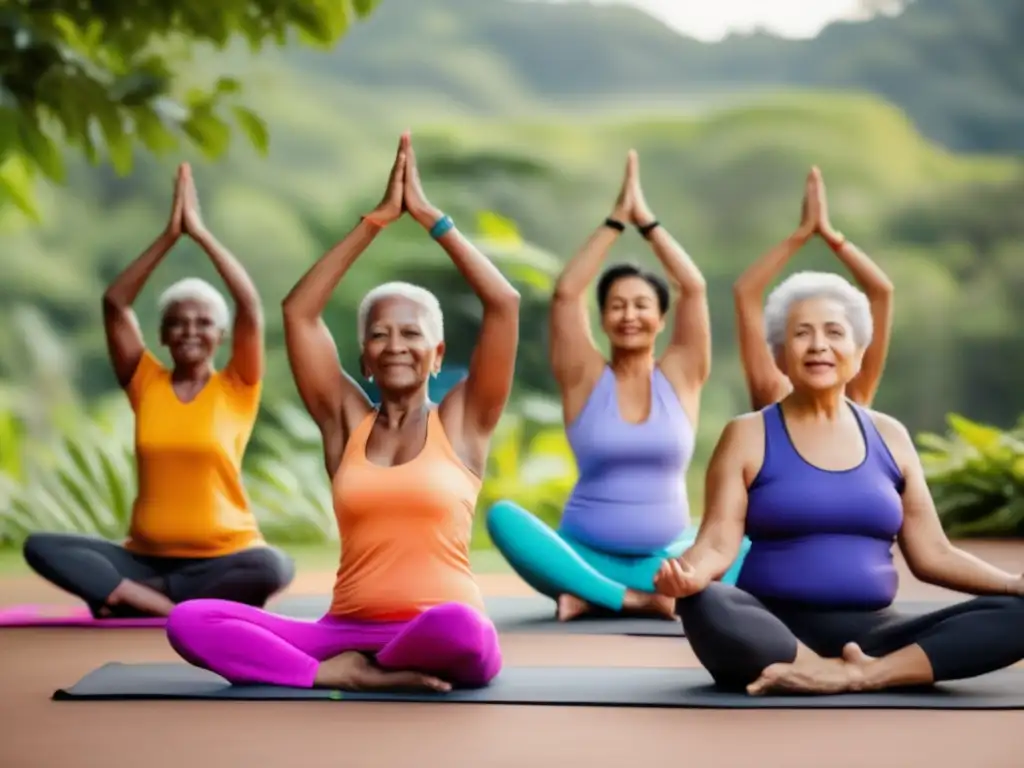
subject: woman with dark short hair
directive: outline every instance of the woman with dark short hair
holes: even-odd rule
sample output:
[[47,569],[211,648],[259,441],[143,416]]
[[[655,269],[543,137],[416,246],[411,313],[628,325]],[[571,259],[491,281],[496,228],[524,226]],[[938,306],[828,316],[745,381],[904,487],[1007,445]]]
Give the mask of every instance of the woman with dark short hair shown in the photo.
[[[710,324],[704,278],[684,250],[656,220],[641,190],[636,152],[629,152],[622,188],[612,214],[566,267],[557,282],[550,315],[550,363],[561,392],[566,432],[580,471],[557,532],[514,503],[500,500],[486,514],[491,540],[521,577],[537,590],[557,601],[557,618],[567,621],[589,612],[635,613],[674,618],[674,602],[655,593],[653,579],[664,558],[679,555],[689,541],[690,517],[685,478],[693,454],[701,394],[711,366]],[[628,224],[635,225],[680,291],[668,346],[658,359],[654,344],[665,327],[670,305],[669,285],[659,276],[624,263],[607,268],[596,284],[602,327],[611,347],[610,361],[598,350],[590,331],[585,295],[607,252]]]

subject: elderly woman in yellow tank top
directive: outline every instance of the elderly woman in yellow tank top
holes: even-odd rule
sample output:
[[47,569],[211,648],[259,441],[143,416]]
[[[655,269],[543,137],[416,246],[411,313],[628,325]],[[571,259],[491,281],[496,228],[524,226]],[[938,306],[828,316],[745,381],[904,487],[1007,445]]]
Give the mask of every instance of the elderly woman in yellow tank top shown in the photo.
[[[511,391],[518,341],[519,295],[500,273],[423,194],[410,138],[403,134],[384,200],[304,276],[284,302],[286,341],[298,390],[323,436],[326,469],[331,481],[343,551],[330,610],[318,621],[300,621],[224,601],[199,600],[177,606],[168,623],[168,638],[183,658],[235,682],[346,689],[424,688],[437,691],[486,685],[499,671],[502,663],[496,630],[485,614],[482,596],[469,567],[469,547],[473,517],[492,435]],[[467,377],[435,404],[428,399],[428,378],[440,370],[444,353],[443,317],[436,298],[424,289],[404,283],[383,284],[365,296],[358,316],[362,374],[377,383],[381,403],[375,406],[339,365],[335,345],[321,315],[334,288],[381,230],[399,218],[405,210],[442,246],[482,304],[482,322]]]
[[[183,599],[210,597],[261,606],[294,577],[292,560],[263,541],[242,483],[240,465],[259,410],[263,364],[263,319],[258,292],[240,263],[213,236],[202,222],[190,166],[179,167],[170,221],[155,242],[119,275],[103,296],[105,330],[113,369],[134,410],[138,485],[127,542],[121,544],[82,534],[34,533],[24,543],[24,559],[42,577],[85,601],[96,618],[165,616]],[[160,338],[174,362],[169,370],[147,349],[131,306],[146,282],[183,233],[191,236],[206,251],[236,303],[230,360],[223,371],[215,371],[213,360],[229,326],[230,312],[220,292],[204,281],[192,277],[177,283],[162,293]]]

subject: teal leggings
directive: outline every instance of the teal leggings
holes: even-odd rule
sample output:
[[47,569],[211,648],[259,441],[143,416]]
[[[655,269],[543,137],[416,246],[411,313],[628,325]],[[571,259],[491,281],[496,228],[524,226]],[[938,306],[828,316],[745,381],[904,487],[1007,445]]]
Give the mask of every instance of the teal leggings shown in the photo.
[[[554,599],[563,594],[571,594],[593,605],[615,612],[621,611],[627,589],[645,592],[654,592],[654,577],[665,559],[677,557],[693,543],[697,531],[689,529],[678,539],[662,550],[643,556],[623,556],[596,551],[552,529],[528,511],[510,501],[499,501],[489,509],[486,520],[488,532],[496,547],[519,576],[538,592]],[[744,539],[740,554],[721,581],[727,584],[735,584],[750,542]]]

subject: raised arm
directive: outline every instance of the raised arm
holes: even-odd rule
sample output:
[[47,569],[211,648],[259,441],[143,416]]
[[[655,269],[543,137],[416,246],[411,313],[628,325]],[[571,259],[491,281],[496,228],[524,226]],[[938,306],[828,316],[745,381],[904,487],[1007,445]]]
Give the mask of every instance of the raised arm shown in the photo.
[[754,454],[763,444],[763,421],[760,414],[754,413],[735,418],[727,424],[711,456],[705,479],[705,509],[694,544],[677,559],[666,561],[655,581],[657,591],[680,598],[699,591],[725,574],[738,556],[744,535],[748,496],[747,490],[753,474],[753,466],[757,463]]
[[405,154],[400,149],[393,166],[384,198],[371,215],[363,217],[353,230],[309,269],[283,301],[283,321],[288,359],[300,397],[323,435],[327,473],[333,477],[340,462],[344,447],[351,430],[372,408],[370,401],[356,381],[342,369],[335,342],[322,315],[333,291],[351,266],[375,238],[381,228],[401,217],[405,161]]
[[710,374],[711,366],[711,331],[705,279],[685,250],[657,220],[648,205],[642,191],[637,156],[631,151],[629,157],[629,182],[633,188],[633,222],[651,245],[655,255],[661,263],[677,293],[677,299],[672,332],[669,343],[660,360],[660,367],[677,392],[692,422],[696,425],[701,391]]
[[488,258],[483,255],[454,225],[451,219],[429,203],[423,192],[414,151],[407,136],[402,136],[407,159],[405,179],[405,205],[411,216],[438,241],[483,305],[482,325],[471,357],[467,378],[445,396],[444,410],[457,405],[464,433],[474,442],[487,442],[496,427],[510,395],[514,376],[519,334],[519,293]]
[[819,219],[819,200],[814,188],[815,178],[813,169],[806,179],[800,224],[791,235],[767,252],[746,270],[734,284],[733,292],[739,351],[752,409],[759,410],[780,400],[788,394],[791,388],[788,377],[779,370],[767,343],[763,309],[764,297],[768,287],[781,272],[789,261],[809,240],[816,232]]
[[610,216],[592,234],[563,269],[556,282],[549,313],[549,363],[563,400],[564,420],[572,423],[604,366],[604,359],[592,336],[587,305],[587,292],[597,276],[608,252],[618,239],[630,217],[633,207],[629,179],[630,161],[627,161],[626,171],[620,191]]
[[893,317],[893,284],[877,264],[832,227],[829,216],[824,184],[818,169],[814,168],[812,172],[815,178],[817,193],[820,197],[819,210],[818,232],[851,274],[868,298],[873,322],[874,332],[872,341],[864,353],[859,374],[846,386],[850,399],[866,407],[870,406],[876,394],[884,369],[890,343]]
[[254,386],[261,381],[263,374],[264,352],[264,315],[258,290],[242,265],[207,229],[201,218],[198,198],[190,166],[185,163],[182,168],[184,191],[183,231],[199,244],[207,254],[226,286],[234,301],[236,307],[232,335],[232,353],[227,369],[236,375],[240,381],[249,386]]
[[175,180],[174,195],[170,218],[166,227],[152,244],[123,271],[106,290],[103,297],[103,313],[108,352],[117,381],[122,388],[127,388],[145,351],[145,344],[138,321],[132,306],[151,274],[181,236],[183,223],[183,173],[180,167]]
[[904,482],[902,493],[904,520],[899,537],[899,546],[913,575],[923,582],[973,595],[1024,594],[1024,581],[1019,573],[1012,574],[994,566],[957,547],[948,539],[936,510],[919,457],[911,437],[904,426],[890,417],[873,412],[873,419],[903,474]]

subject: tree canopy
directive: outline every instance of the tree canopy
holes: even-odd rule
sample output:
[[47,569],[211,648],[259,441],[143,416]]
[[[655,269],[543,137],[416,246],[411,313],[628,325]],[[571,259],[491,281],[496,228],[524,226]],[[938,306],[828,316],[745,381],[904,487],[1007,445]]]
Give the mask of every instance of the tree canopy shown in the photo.
[[205,82],[186,82],[187,64],[199,46],[221,51],[240,41],[255,52],[269,45],[282,46],[293,40],[324,49],[333,46],[356,20],[368,17],[380,0],[329,2],[322,0],[179,0],[175,2],[106,0],[0,0],[0,204],[8,200],[30,215],[36,215],[31,184],[38,174],[57,183],[65,182],[65,146],[98,164],[104,156],[119,174],[128,174],[138,148],[158,155],[178,148],[183,140],[213,159],[227,150],[234,129],[240,130],[258,151],[266,153],[270,136],[262,117],[243,102],[241,84],[235,78],[214,76]]

